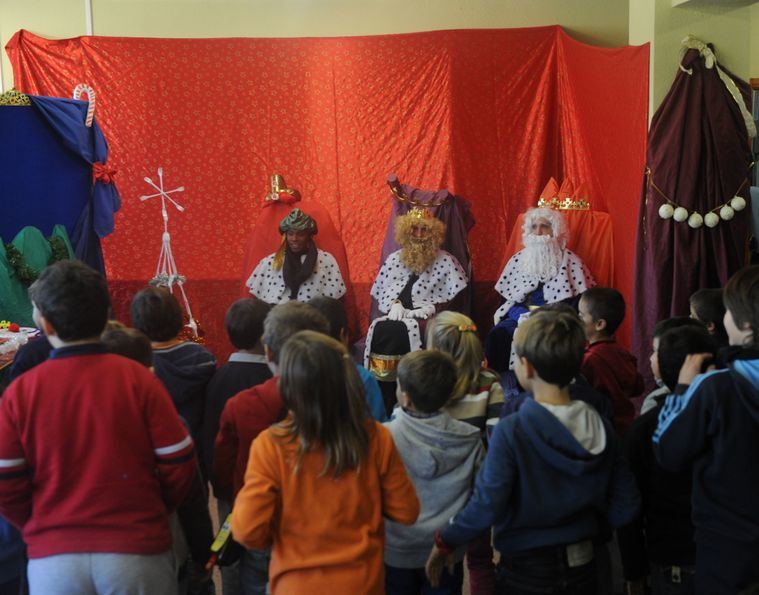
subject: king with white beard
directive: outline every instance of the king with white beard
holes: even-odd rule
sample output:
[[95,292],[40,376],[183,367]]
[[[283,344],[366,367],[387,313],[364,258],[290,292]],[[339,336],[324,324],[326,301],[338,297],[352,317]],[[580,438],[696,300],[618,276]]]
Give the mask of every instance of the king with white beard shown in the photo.
[[524,249],[513,255],[506,265],[495,288],[504,298],[504,302],[494,315],[494,326],[486,340],[486,354],[489,366],[500,372],[512,367],[510,360],[511,344],[520,317],[531,310],[542,305],[571,299],[595,285],[592,275],[579,257],[566,248],[568,236],[565,220],[559,211],[548,208],[535,208],[527,211],[524,216],[523,237]]

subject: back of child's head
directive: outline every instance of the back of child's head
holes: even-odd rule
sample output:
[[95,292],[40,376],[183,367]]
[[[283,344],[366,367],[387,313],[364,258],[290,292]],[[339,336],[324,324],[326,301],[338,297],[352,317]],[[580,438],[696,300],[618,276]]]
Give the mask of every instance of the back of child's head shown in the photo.
[[680,370],[688,354],[709,353],[716,357],[717,343],[715,339],[703,325],[681,325],[665,331],[659,336],[658,355],[658,364],[662,381],[670,391],[674,391],[677,383]]
[[423,413],[433,413],[438,411],[446,405],[452,397],[457,381],[457,370],[455,362],[449,354],[435,350],[424,350],[409,353],[400,360],[397,371],[397,378],[401,391],[407,393],[415,409]]
[[539,307],[532,312],[533,315],[540,312],[558,312],[567,314],[579,319],[578,311],[570,305],[564,302],[554,302],[552,303],[546,304]]
[[66,342],[97,338],[102,332],[108,318],[110,299],[105,279],[101,274],[80,261],[64,260],[55,263],[44,269],[29,290],[29,297],[39,312],[53,328],[57,337]]
[[133,326],[147,335],[150,340],[154,342],[168,341],[176,338],[183,327],[183,317],[181,307],[174,295],[165,288],[161,287],[149,286],[136,293],[130,305],[130,313]]
[[659,339],[666,332],[678,328],[687,327],[706,330],[706,327],[704,323],[688,316],[676,316],[656,322],[652,332],[652,339]]
[[253,297],[239,299],[228,308],[225,317],[225,325],[230,341],[237,350],[250,350],[256,347],[262,337],[264,320],[272,306],[257,298]]
[[718,341],[722,343],[727,343],[727,337],[723,322],[725,313],[725,308],[722,288],[715,289],[701,289],[692,294],[689,299],[691,314],[694,318],[704,323],[712,334],[714,334]]
[[449,311],[443,311],[438,314],[428,323],[426,333],[426,342],[427,348],[444,352],[452,356],[457,368],[457,381],[450,400],[458,400],[473,390],[476,385],[483,365],[484,357],[482,345],[477,333],[477,328],[471,318],[461,313]]
[[563,387],[568,385],[580,371],[583,359],[585,338],[584,330],[578,318],[572,314],[561,312],[544,311],[533,314],[518,327],[514,340],[514,346],[517,356],[526,359],[532,366],[539,377],[545,382]]
[[297,472],[304,454],[313,448],[324,450],[325,462],[322,473],[330,472],[336,476],[346,470],[358,468],[369,448],[366,421],[369,417],[363,386],[356,367],[343,344],[325,334],[304,330],[292,334],[284,344],[280,353],[279,367],[280,375],[279,387],[283,402],[292,413],[292,417],[279,425],[277,431],[297,439],[298,445],[297,458],[295,467]]
[[741,269],[731,277],[724,289],[724,303],[726,308],[730,313],[736,326],[739,330],[750,329],[752,333],[745,346],[759,347],[759,296],[759,264]]
[[264,332],[261,340],[269,350],[271,359],[276,365],[279,361],[279,355],[282,348],[289,338],[299,331],[308,330],[329,335],[329,322],[317,309],[306,303],[295,301],[290,301],[273,307],[267,315],[264,321]]
[[606,287],[594,287],[586,291],[582,294],[581,298],[594,323],[604,319],[606,324],[605,329],[599,332],[611,338],[619,327],[624,319],[625,315],[625,302],[621,293],[615,289]]
[[348,325],[347,315],[345,308],[340,300],[324,296],[320,296],[309,300],[308,304],[312,306],[322,314],[326,318],[329,323],[329,335],[336,340],[341,341],[343,332],[347,333]]
[[123,356],[139,363],[148,368],[153,366],[153,355],[151,343],[147,336],[142,332],[137,329],[125,327],[115,327],[106,329],[101,336],[101,340],[107,352]]

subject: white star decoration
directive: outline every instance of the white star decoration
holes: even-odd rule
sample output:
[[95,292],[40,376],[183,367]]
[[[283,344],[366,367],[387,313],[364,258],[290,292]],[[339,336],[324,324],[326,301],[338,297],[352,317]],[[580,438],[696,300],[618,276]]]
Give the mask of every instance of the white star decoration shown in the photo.
[[167,287],[173,294],[173,287],[176,283],[182,296],[189,320],[188,326],[192,329],[193,333],[197,338],[197,324],[192,315],[190,305],[183,287],[186,277],[178,273],[171,247],[171,240],[168,228],[168,219],[167,202],[171,203],[180,213],[186,209],[169,195],[185,191],[184,185],[171,190],[164,190],[163,170],[160,166],[157,171],[158,175],[158,185],[149,177],[144,177],[144,181],[154,188],[158,193],[140,196],[140,201],[144,202],[155,197],[161,197],[161,211],[164,227],[162,238],[162,244],[155,275],[150,281],[151,285]]

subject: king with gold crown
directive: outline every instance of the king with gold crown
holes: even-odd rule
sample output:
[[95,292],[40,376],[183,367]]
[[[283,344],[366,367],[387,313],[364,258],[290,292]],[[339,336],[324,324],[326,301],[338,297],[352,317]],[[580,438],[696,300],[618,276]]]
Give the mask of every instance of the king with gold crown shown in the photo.
[[414,207],[407,214],[397,217],[395,223],[395,240],[402,247],[388,256],[381,268],[371,290],[371,296],[376,300],[381,316],[375,319],[370,326],[366,341],[365,364],[379,380],[394,381],[394,371],[401,356],[408,352],[421,348],[422,334],[419,323],[433,316],[442,309],[468,285],[467,275],[458,261],[449,253],[441,249],[445,234],[445,224],[431,214],[429,209]]
[[494,289],[505,299],[494,315],[494,327],[487,336],[485,344],[486,354],[489,366],[500,372],[514,368],[515,356],[512,347],[512,339],[521,317],[536,307],[563,301],[569,301],[595,285],[592,274],[577,254],[567,249],[568,235],[567,225],[561,210],[588,210],[588,202],[565,198],[561,200],[555,197],[544,198],[550,194],[544,191],[537,208],[528,209],[524,215],[522,234],[523,248],[509,259]]

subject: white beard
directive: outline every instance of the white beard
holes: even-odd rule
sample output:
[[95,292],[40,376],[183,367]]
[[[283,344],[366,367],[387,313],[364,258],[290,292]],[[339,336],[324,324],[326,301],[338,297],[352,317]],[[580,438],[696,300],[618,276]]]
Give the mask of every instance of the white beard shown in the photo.
[[563,258],[563,251],[556,238],[549,236],[537,236],[530,234],[523,237],[525,248],[520,268],[526,275],[537,278],[542,282],[546,282],[556,276],[559,272]]

